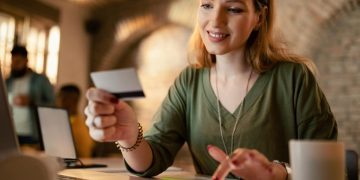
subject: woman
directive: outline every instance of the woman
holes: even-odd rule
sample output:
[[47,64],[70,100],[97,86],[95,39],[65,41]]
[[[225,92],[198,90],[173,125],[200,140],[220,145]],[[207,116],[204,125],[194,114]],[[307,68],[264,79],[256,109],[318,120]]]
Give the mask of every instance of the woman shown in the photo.
[[175,82],[154,118],[156,122],[143,139],[141,127],[137,122],[135,113],[127,104],[108,93],[94,88],[89,89],[87,93],[89,103],[85,111],[91,136],[97,141],[116,141],[123,154],[129,171],[142,176],[153,176],[159,174],[172,164],[175,155],[184,142],[188,143],[197,173],[202,174],[213,175],[213,179],[224,179],[227,175],[249,179],[287,179],[288,175],[284,166],[278,161],[289,162],[288,140],[293,139],[337,139],[337,126],[330,108],[311,71],[315,69],[311,61],[288,54],[276,44],[272,37],[274,10],[273,0],[200,0],[197,25],[192,37],[189,56],[193,65],[182,72]]

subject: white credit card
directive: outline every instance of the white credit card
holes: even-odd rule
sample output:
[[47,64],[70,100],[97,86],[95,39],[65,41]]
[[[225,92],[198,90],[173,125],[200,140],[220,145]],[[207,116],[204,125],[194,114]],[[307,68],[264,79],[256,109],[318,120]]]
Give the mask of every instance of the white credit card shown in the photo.
[[118,98],[124,100],[129,100],[131,99],[145,97],[145,95],[140,83],[138,76],[134,68],[126,68],[122,69],[105,71],[93,72],[90,75],[93,82],[97,88],[104,90],[111,93],[112,94]]

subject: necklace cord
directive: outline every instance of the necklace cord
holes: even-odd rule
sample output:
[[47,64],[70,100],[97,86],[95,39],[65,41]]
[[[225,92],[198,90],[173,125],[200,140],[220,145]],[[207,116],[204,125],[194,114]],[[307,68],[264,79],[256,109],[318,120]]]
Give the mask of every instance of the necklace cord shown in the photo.
[[[222,127],[222,120],[220,108],[220,97],[218,87],[217,69],[215,65],[215,83],[217,99],[217,105],[218,117],[220,133],[221,138],[226,154],[229,155],[223,134]],[[237,115],[236,117],[236,121],[232,132],[231,139],[231,145],[230,154],[233,150],[234,138],[234,136],[238,122],[239,121],[241,112],[243,107],[243,103],[247,94],[249,90],[249,83],[252,75],[253,69],[251,68],[250,74],[247,81],[246,88],[246,92],[244,98],[240,104],[239,110]]]

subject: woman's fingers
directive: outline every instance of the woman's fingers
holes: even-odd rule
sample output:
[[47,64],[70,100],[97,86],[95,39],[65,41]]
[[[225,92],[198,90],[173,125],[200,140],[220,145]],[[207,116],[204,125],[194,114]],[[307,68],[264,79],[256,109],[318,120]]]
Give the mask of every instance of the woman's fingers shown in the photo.
[[271,164],[264,155],[255,150],[243,149],[236,149],[230,158],[230,160],[233,166],[241,165],[245,163],[247,161],[256,161],[265,168],[271,167],[270,166]]
[[212,179],[225,179],[225,178],[232,170],[237,169],[241,169],[244,165],[245,162],[249,157],[244,154],[244,151],[246,151],[242,149],[238,149],[229,157],[224,159],[218,167],[214,174],[213,173]]
[[105,91],[95,88],[91,88],[87,91],[86,96],[89,101],[87,106],[84,111],[84,112],[87,117],[86,124],[89,128],[90,135],[94,140],[99,141],[111,141],[124,140],[131,138],[136,137],[138,132],[137,122],[135,114],[129,105],[122,101],[119,101],[116,97],[109,93]]
[[114,116],[98,116],[94,118],[92,125],[96,128],[101,129],[110,127],[115,125],[117,121],[116,117]]
[[[271,162],[269,162],[267,158],[261,153],[255,150],[246,150],[243,154],[248,157],[248,159],[252,161],[252,162],[256,162],[265,169],[271,171]],[[231,160],[242,159],[240,158],[234,157],[235,158]]]
[[106,104],[90,101],[89,101],[88,105],[85,110],[85,114],[88,116],[93,116],[102,115],[113,114],[115,111],[115,106],[112,104]]
[[[224,179],[230,172],[235,175],[247,179],[268,179],[270,180],[274,178],[274,173],[272,172],[272,168],[271,164],[266,157],[262,154],[255,150],[244,149],[238,148],[240,149],[235,150],[231,156],[222,161],[213,175],[213,179]],[[214,157],[214,155],[211,156]]]
[[228,174],[230,173],[231,169],[230,165],[229,160],[228,158],[225,158],[220,164],[216,170],[212,177],[213,180],[220,180],[225,179]]
[[102,129],[98,129],[93,127],[90,127],[90,136],[95,140],[100,142],[113,141],[112,137],[115,133],[116,132],[116,128],[113,126],[110,127]]
[[118,99],[114,96],[106,91],[95,88],[91,88],[87,90],[86,95],[86,96],[89,101],[93,101],[105,104],[116,104],[118,103]]
[[225,152],[219,148],[215,146],[211,145],[208,145],[208,151],[211,157],[215,159],[216,161],[220,162],[220,164],[217,169],[213,175],[212,179],[224,179],[231,170],[229,158]]
[[271,163],[268,160],[264,155],[255,150],[241,149],[237,149],[239,150],[235,151],[233,156],[231,157],[230,162],[231,171],[234,175],[242,177],[246,179],[264,179],[270,180],[274,179]]
[[216,161],[221,162],[225,159],[227,158],[227,156],[225,152],[219,148],[215,146],[211,145],[208,145],[207,148],[208,148],[208,152],[212,158],[214,158]]

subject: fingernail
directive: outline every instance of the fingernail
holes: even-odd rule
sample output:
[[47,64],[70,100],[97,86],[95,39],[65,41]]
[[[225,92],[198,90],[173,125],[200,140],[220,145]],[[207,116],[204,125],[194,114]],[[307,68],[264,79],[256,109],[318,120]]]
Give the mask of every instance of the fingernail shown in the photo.
[[212,145],[208,145],[207,148],[209,152],[210,150],[213,146]]
[[114,104],[116,104],[120,101],[118,99],[114,97],[115,98],[111,98],[110,101]]

